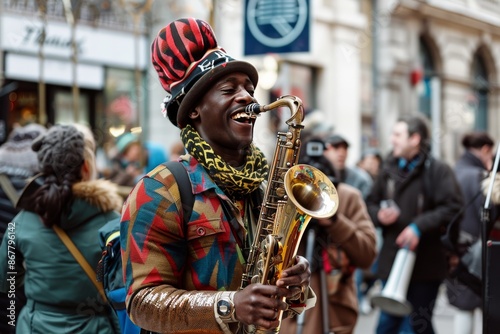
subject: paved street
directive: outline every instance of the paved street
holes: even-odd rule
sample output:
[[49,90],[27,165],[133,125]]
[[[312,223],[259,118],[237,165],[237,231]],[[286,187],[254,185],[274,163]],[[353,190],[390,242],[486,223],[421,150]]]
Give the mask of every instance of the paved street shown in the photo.
[[[454,311],[453,307],[449,305],[445,294],[444,293],[444,289],[441,289],[434,315],[434,328],[437,334],[455,334],[453,330],[453,317]],[[370,315],[360,315],[354,334],[371,334],[375,333],[376,324],[378,319],[378,310],[374,310]],[[475,324],[474,334],[482,334],[482,318],[480,312],[476,312],[475,317]]]

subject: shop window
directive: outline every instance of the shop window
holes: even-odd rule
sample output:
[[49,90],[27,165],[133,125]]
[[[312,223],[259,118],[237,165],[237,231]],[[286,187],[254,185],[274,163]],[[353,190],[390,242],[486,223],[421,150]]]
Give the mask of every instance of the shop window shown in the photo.
[[487,70],[484,59],[482,55],[477,52],[474,58],[472,73],[473,73],[472,83],[475,100],[474,121],[474,129],[480,131],[487,131],[489,90],[490,86],[488,80]]
[[9,129],[16,124],[23,125],[21,126],[34,122],[38,122],[38,96],[37,91],[31,90],[17,90],[12,92],[8,94],[9,105],[9,109],[7,122]]
[[[65,90],[55,91],[54,98],[55,120],[55,124],[74,123],[90,124],[89,111],[89,97],[85,94],[79,94],[78,101],[78,108],[76,112],[74,109],[74,98],[72,92]],[[79,113],[76,116],[75,113]]]
[[435,68],[433,59],[429,48],[427,43],[421,37],[420,42],[420,48],[419,52],[420,62],[423,71],[422,80],[422,86],[419,92],[419,111],[425,115],[430,119],[431,117],[431,99],[432,95],[431,80],[435,73]]
[[139,120],[137,110],[137,99],[135,95],[136,89],[135,90],[134,72],[130,70],[114,69],[107,69],[104,97],[105,103],[104,113],[103,117],[99,117],[100,124],[97,125],[106,132],[110,140],[112,140],[125,132],[135,128],[139,126]]

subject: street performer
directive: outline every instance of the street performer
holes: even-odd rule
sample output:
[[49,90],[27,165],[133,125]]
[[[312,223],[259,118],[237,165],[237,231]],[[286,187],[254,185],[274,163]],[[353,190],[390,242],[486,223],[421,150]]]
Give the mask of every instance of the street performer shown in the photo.
[[163,164],[159,166],[138,182],[130,194],[122,210],[121,227],[122,254],[127,291],[127,309],[133,322],[148,331],[160,333],[237,333],[244,326],[254,326],[265,329],[276,328],[279,324],[277,317],[280,311],[286,311],[285,316],[293,315],[290,305],[298,312],[314,305],[316,295],[309,289],[310,275],[309,263],[303,256],[296,256],[293,266],[283,271],[276,285],[251,284],[240,290],[247,251],[253,238],[269,167],[263,154],[253,143],[255,118],[245,113],[245,107],[255,102],[254,93],[258,78],[257,70],[249,63],[233,59],[218,44],[212,28],[204,21],[192,18],[183,18],[170,23],[158,33],[152,44],[152,60],[162,86],[168,94],[163,105],[163,113],[181,132],[181,138],[187,153],[178,159],[187,173],[194,202],[191,215],[186,226],[179,188],[183,186]]

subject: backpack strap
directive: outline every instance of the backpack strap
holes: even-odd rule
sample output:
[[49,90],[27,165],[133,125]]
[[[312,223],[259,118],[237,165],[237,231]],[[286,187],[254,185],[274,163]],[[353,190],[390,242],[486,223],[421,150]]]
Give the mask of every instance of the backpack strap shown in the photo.
[[16,191],[8,177],[4,174],[0,174],[0,185],[9,199],[12,203],[14,207],[16,207],[19,196]]
[[176,180],[179,189],[183,212],[185,225],[189,222],[194,204],[194,197],[192,191],[191,182],[189,178],[186,170],[180,161],[169,161],[162,164],[167,167],[173,175]]
[[53,229],[67,248],[71,253],[85,272],[90,280],[94,285],[98,291],[103,301],[106,301],[107,299],[102,283],[98,282],[95,272],[76,246],[69,237],[66,232],[56,225],[53,225]]

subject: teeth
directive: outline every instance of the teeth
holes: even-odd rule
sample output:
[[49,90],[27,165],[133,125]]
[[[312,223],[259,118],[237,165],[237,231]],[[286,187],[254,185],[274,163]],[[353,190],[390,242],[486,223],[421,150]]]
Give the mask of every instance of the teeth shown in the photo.
[[245,112],[240,112],[236,114],[231,117],[233,120],[241,118],[250,119],[256,118],[255,117],[254,115],[250,116]]

